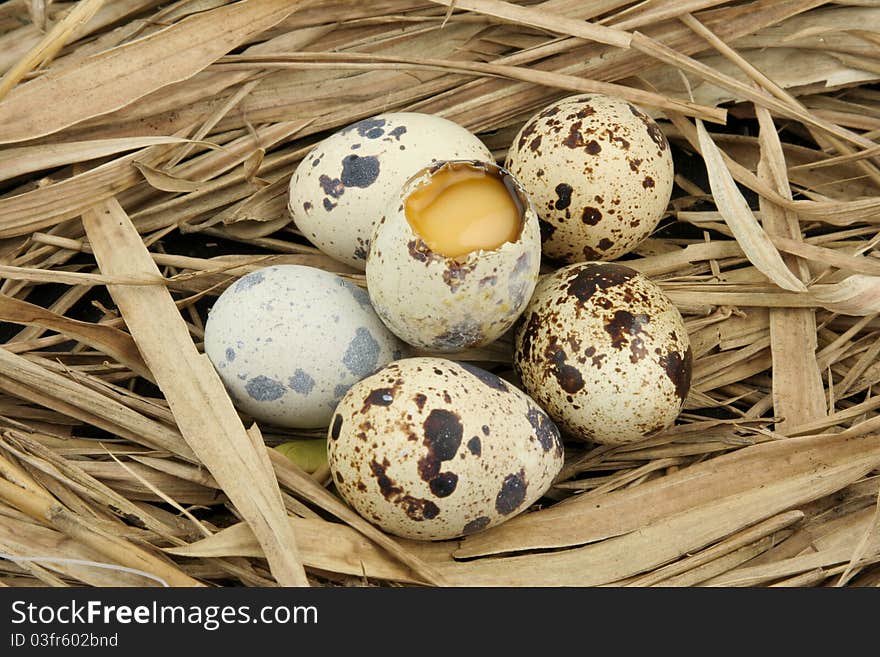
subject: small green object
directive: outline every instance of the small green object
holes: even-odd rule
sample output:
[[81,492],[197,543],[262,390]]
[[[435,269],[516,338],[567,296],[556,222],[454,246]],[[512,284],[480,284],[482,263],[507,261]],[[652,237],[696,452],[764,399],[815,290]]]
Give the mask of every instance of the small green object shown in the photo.
[[313,473],[328,462],[327,453],[327,446],[325,437],[318,439],[306,439],[290,441],[277,446],[274,448],[309,474]]

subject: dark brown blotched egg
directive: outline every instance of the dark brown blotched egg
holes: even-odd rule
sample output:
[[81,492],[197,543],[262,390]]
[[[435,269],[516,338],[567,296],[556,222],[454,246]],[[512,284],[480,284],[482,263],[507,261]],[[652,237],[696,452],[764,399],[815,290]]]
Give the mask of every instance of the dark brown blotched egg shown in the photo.
[[328,458],[336,489],[362,516],[387,532],[406,538],[440,540],[470,534],[498,524],[522,512],[545,493],[563,465],[563,447],[555,424],[525,393],[490,372],[471,365],[439,358],[417,357],[396,361],[352,387],[337,407],[328,432]]
[[673,185],[673,162],[666,138],[654,120],[633,104],[623,100],[597,94],[568,97],[549,105],[524,124],[508,151],[505,167],[525,186],[541,219],[544,255],[569,263],[615,259],[633,249],[652,233],[662,217],[670,199]]
[[600,443],[632,443],[674,424],[690,388],[692,356],[687,332],[679,311],[653,282],[631,268],[615,263],[594,262],[569,265],[541,279],[516,331],[514,364],[526,391],[543,407],[568,437]]

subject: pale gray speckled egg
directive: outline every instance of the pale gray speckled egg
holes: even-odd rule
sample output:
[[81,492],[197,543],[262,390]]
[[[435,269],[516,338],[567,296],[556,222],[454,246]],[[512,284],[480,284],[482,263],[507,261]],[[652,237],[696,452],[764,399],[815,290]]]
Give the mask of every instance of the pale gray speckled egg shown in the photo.
[[569,437],[601,443],[628,443],[638,441],[673,424],[689,391],[692,358],[688,335],[679,311],[653,282],[630,268],[619,264],[594,262],[570,265],[542,278],[516,332],[514,364],[524,387]]
[[491,343],[512,327],[526,306],[537,282],[541,257],[540,230],[537,216],[524,190],[510,174],[493,163],[473,162],[469,164],[501,176],[522,209],[522,228],[517,240],[506,242],[494,250],[477,250],[460,257],[449,257],[433,252],[409,224],[404,207],[407,197],[434,174],[452,162],[435,164],[412,177],[386,209],[373,235],[373,245],[367,261],[367,286],[374,308],[385,324],[406,343],[425,349],[441,352],[452,352]]
[[205,328],[205,351],[224,383],[237,408],[259,421],[284,427],[307,428],[326,427],[338,401],[352,385],[401,355],[402,344],[384,326],[374,312],[365,291],[336,275],[316,268],[294,265],[281,265],[256,270],[239,279],[223,292],[211,309]]
[[328,432],[328,458],[333,479],[339,493],[365,518],[390,533],[406,538],[440,540],[469,534],[494,526],[525,510],[546,492],[563,465],[563,448],[556,426],[525,393],[493,374],[476,366],[438,358],[419,357],[396,361],[352,387],[339,404]]
[[673,162],[666,138],[654,120],[637,107],[623,100],[597,94],[567,97],[550,105],[526,122],[510,147],[505,165],[525,186],[542,221],[543,252],[549,257],[570,263],[597,260],[612,260],[632,250],[656,228],[670,200],[673,183]]
[[382,215],[388,201],[414,173],[435,161],[453,159],[491,159],[491,152],[476,136],[454,122],[432,115],[409,112],[383,114],[357,122],[326,138],[300,163],[291,179],[289,191],[289,210],[295,224],[312,243],[326,254],[363,271],[374,225]]

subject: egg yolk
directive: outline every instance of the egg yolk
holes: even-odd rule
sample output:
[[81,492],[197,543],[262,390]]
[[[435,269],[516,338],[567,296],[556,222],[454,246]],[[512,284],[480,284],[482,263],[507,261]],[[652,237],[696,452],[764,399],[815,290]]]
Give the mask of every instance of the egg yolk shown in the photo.
[[274,448],[281,453],[309,474],[313,473],[328,462],[326,439],[323,438],[319,439],[303,439],[286,442],[279,445]]
[[472,165],[464,163],[450,163],[435,172],[428,181],[416,188],[405,201],[406,216],[411,226],[433,252],[449,257],[457,257],[479,250],[493,250],[518,238],[522,227],[522,210],[512,192],[498,176]]

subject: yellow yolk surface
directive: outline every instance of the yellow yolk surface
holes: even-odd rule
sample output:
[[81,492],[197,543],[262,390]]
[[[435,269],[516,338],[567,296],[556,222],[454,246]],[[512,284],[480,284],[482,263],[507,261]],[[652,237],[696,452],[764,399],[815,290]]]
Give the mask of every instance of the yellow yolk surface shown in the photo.
[[522,225],[521,210],[502,180],[479,168],[463,163],[447,165],[434,173],[428,181],[417,188],[407,197],[405,210],[408,222],[433,252],[449,257],[456,257],[478,250],[493,250],[518,238]]

